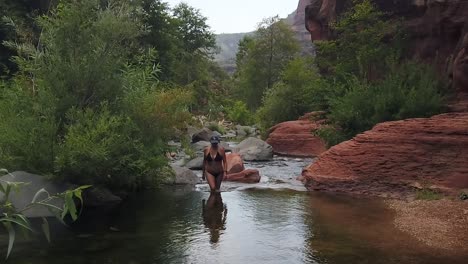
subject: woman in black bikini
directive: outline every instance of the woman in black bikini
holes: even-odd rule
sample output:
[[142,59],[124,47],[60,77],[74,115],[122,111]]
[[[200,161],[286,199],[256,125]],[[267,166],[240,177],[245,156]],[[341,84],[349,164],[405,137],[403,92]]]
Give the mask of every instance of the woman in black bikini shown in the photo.
[[220,190],[221,183],[224,177],[226,177],[227,171],[227,165],[225,149],[219,146],[220,139],[216,136],[212,136],[210,140],[211,146],[204,149],[204,153],[203,174],[202,178],[207,180],[211,190],[211,192],[219,192]]

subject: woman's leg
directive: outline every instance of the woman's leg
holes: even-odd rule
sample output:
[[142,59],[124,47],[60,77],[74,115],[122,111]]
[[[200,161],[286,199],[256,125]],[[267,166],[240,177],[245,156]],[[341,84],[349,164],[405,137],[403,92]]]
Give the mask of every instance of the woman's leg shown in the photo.
[[212,174],[208,172],[204,172],[206,173],[206,179],[209,185],[212,192],[213,192],[217,189],[216,186],[216,180],[217,180],[215,176]]
[[223,182],[223,173],[221,173],[215,178],[216,182],[216,190],[218,190],[219,191],[221,186],[222,180]]

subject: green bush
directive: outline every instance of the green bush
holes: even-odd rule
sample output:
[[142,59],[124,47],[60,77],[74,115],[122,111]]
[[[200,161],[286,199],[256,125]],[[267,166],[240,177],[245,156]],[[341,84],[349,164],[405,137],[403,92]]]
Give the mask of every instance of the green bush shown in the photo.
[[139,186],[139,177],[148,173],[149,165],[154,165],[158,163],[150,160],[151,156],[145,157],[145,147],[139,139],[139,131],[135,124],[128,117],[111,114],[106,105],[100,110],[87,109],[83,110],[73,109],[67,114],[67,118],[71,124],[66,127],[65,136],[59,147],[55,162],[55,174],[60,175],[59,179],[78,184],[87,184],[104,185],[116,188],[135,188]]
[[286,68],[281,75],[281,81],[275,84],[272,89],[268,90],[265,95],[263,101],[263,105],[257,110],[257,119],[260,126],[263,131],[267,130],[272,126],[278,123],[290,120],[294,120],[308,112],[316,110],[323,110],[326,106],[326,102],[328,95],[328,90],[319,76],[311,59],[295,59],[288,63]]
[[[441,83],[437,78],[435,73],[431,67],[411,62],[407,62],[392,69],[383,81],[372,84],[353,78],[348,81],[348,90],[344,96],[332,100],[329,117],[331,122],[341,128],[335,133],[342,133],[338,137],[349,139],[357,134],[370,129],[376,124],[381,122],[421,117],[428,117],[441,112],[443,108],[444,98]],[[329,141],[330,144],[338,143]]]
[[235,101],[234,104],[226,109],[228,119],[238,124],[245,125],[251,125],[253,122],[253,114],[248,109],[246,103],[245,103],[241,101]]
[[40,19],[43,34],[39,48],[31,43],[13,45],[20,56],[14,58],[19,68],[18,74],[9,82],[1,85],[0,108],[0,166],[43,174],[52,174],[54,179],[82,184],[103,185],[116,189],[132,189],[154,185],[167,170],[167,162],[165,155],[167,140],[174,136],[174,131],[184,128],[190,118],[189,107],[193,100],[192,93],[182,89],[164,86],[158,80],[159,69],[154,64],[156,51],[137,49],[139,38],[143,32],[140,25],[133,15],[137,11],[123,0],[110,5],[103,5],[97,0],[61,2],[51,14]]
[[50,98],[49,94],[45,92],[33,97],[22,89],[26,81],[18,79],[4,84],[4,88],[1,92],[0,99],[0,167],[7,167],[14,171],[19,170],[26,170],[33,173],[50,173],[50,170],[53,166],[53,159],[56,149],[56,135],[58,131],[58,125],[55,120],[55,115],[54,99]]

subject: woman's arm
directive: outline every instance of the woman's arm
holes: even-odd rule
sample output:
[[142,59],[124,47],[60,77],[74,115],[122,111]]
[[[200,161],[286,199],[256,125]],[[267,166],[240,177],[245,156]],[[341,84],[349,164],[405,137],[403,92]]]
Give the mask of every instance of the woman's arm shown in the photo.
[[223,167],[224,175],[222,176],[227,177],[227,167],[228,167],[227,163],[227,159],[225,150],[223,147],[222,151],[223,153],[222,157],[223,155]]
[[206,170],[206,156],[207,158],[206,152],[207,148],[206,147],[203,151],[203,159],[202,174],[202,180],[205,180],[206,178],[205,174]]

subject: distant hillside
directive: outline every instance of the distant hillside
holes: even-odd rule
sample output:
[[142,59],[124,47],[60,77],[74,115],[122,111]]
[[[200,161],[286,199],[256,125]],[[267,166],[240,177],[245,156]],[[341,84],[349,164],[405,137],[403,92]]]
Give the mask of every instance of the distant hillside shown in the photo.
[[233,73],[235,70],[235,60],[236,54],[238,50],[238,44],[241,39],[245,36],[254,33],[232,33],[230,34],[220,34],[216,35],[217,46],[218,45],[220,49],[220,53],[215,55],[215,61],[219,63],[221,67],[229,73]]
[[[220,53],[215,56],[215,61],[224,69],[229,73],[233,73],[235,70],[235,59],[238,48],[239,41],[246,35],[253,34],[253,32],[248,33],[220,34],[216,36],[217,44],[220,48]],[[305,7],[309,1],[300,0],[299,2],[297,10],[291,13],[288,17],[283,20],[290,25],[302,47],[302,55],[314,55],[314,49],[309,32],[305,29]]]

